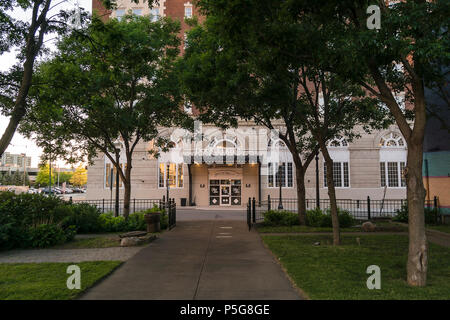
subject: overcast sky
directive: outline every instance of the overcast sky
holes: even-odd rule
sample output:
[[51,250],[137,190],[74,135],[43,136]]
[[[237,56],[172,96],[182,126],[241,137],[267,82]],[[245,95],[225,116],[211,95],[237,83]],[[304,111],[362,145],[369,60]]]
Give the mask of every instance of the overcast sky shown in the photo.
[[[6,152],[17,153],[26,153],[27,155],[32,157],[32,167],[37,167],[41,151],[32,140],[28,140],[16,132]],[[15,51],[7,53],[0,56],[0,70],[3,71],[8,69],[15,64]],[[49,15],[60,10],[71,9],[75,7],[77,0],[68,0],[55,7],[49,14]],[[22,10],[14,10],[14,17],[18,19],[25,20],[31,19],[31,11],[25,12]],[[79,6],[90,13],[92,10],[92,0],[78,0]],[[0,115],[0,135],[2,135],[9,122],[9,118]],[[47,35],[46,42],[46,46],[54,49],[54,40],[55,35]],[[55,5],[63,1],[60,0],[54,0]],[[61,167],[64,164],[60,163]]]

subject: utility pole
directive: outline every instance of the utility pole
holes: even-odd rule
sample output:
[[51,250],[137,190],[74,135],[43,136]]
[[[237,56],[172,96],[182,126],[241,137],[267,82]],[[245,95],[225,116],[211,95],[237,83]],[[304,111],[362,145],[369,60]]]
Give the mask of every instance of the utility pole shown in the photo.
[[23,176],[23,186],[25,186],[26,176],[26,164],[25,159],[26,159],[25,155],[26,157],[25,153],[22,153],[23,163],[23,167],[24,171]]

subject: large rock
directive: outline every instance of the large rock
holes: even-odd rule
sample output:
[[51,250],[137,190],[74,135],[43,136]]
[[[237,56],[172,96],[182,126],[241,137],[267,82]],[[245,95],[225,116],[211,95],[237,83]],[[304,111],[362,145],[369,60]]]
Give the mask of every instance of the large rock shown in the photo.
[[140,244],[141,244],[142,240],[137,237],[125,237],[127,238],[122,238],[121,241],[120,246],[123,247],[136,246]]
[[362,227],[362,231],[367,232],[371,232],[375,231],[376,226],[372,222],[366,221],[368,222],[364,222],[361,227]]

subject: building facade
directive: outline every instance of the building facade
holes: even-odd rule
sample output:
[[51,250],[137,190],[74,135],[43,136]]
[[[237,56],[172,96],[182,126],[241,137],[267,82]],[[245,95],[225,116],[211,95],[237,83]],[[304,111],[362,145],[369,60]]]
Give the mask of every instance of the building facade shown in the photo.
[[[295,167],[289,152],[273,134],[249,121],[241,121],[237,130],[222,131],[211,125],[202,125],[203,138],[200,142],[186,137],[187,133],[179,129],[164,129],[164,134],[171,138],[176,145],[170,152],[160,154],[159,158],[154,158],[149,152],[153,147],[152,142],[142,142],[136,147],[133,158],[131,184],[131,197],[138,199],[160,199],[168,193],[170,198],[175,198],[178,205],[184,204],[205,207],[243,208],[250,197],[261,201],[269,196],[277,198],[281,188],[283,198],[296,198]],[[361,138],[351,142],[339,138],[329,142],[329,152],[334,161],[334,177],[338,199],[355,199],[365,200],[368,196],[373,200],[406,198],[406,187],[402,172],[406,164],[407,146],[397,127],[392,125],[389,129],[368,134],[361,130]],[[182,22],[181,35],[182,40],[188,27],[183,20],[197,14],[197,10],[190,1],[176,0],[160,0],[158,7],[148,8],[147,3],[136,4],[128,0],[119,0],[117,10],[107,11],[101,6],[98,0],[93,0],[93,10],[106,19],[111,17],[120,19],[129,10],[136,14],[148,15],[150,19],[156,19],[160,16],[169,16]],[[89,170],[86,199],[109,199],[112,193],[111,175],[114,171],[109,160],[101,153]],[[320,153],[317,158],[318,170],[313,159],[305,175],[306,199],[315,199],[317,183],[321,199],[328,199],[323,157]],[[123,186],[119,185],[121,197],[124,194]],[[280,124],[279,130],[284,130]],[[319,177],[317,182],[316,171]]]
[[0,161],[0,165],[1,167],[22,168],[30,168],[31,166],[31,157],[27,156],[24,154],[13,154],[8,152],[4,152],[1,157]]

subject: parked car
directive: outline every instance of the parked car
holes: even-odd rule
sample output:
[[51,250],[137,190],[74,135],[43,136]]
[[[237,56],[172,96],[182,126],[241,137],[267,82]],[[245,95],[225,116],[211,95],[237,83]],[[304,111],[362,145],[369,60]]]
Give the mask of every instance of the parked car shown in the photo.
[[[54,194],[62,194],[62,192],[59,188],[55,187],[52,187],[51,189],[51,193]],[[46,194],[50,194],[50,188],[46,187],[42,189],[42,193]]]

